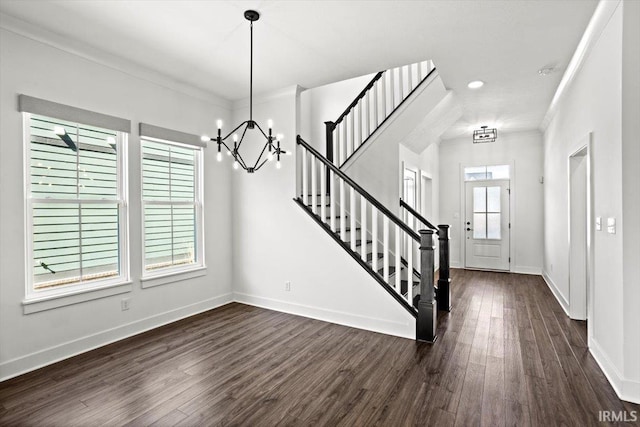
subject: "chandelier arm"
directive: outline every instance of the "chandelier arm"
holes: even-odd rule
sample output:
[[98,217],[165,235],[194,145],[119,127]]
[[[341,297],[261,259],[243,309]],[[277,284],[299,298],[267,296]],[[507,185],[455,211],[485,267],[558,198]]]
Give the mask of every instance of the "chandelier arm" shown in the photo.
[[231,152],[232,150],[227,145],[224,141],[223,139],[221,142],[221,144],[228,150],[226,151]]
[[244,121],[235,128],[230,132],[223,138],[222,139],[223,141],[228,139],[232,134],[236,132],[239,128],[248,123],[248,121]]
[[269,142],[267,142],[263,147],[262,152],[261,150],[260,154],[256,160],[255,165],[254,163],[254,168],[257,166],[261,159],[263,155],[269,144]]
[[248,125],[244,130],[240,138],[236,148],[236,151],[239,150],[240,147],[243,141],[248,128]]
[[[258,128],[262,134],[265,138],[266,139],[268,140],[268,137],[257,122],[255,124]],[[275,139],[274,137],[273,139]]]
[[266,159],[261,162],[263,163],[260,163],[260,165],[254,168],[256,169],[253,170],[258,171],[267,161],[267,159]]
[[247,170],[247,166],[245,162],[240,153],[236,151],[235,160],[242,166],[244,170]]

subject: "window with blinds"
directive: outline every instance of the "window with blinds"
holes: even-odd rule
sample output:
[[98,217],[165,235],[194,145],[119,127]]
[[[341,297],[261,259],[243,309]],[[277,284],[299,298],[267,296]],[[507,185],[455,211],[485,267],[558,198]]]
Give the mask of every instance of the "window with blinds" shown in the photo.
[[122,281],[125,244],[122,240],[126,204],[124,200],[122,154],[124,150],[125,136],[122,132],[27,113],[26,130],[30,166],[28,176],[29,197],[28,204],[31,238],[30,243],[32,280],[31,292],[39,292],[73,286],[93,286],[101,282]]
[[201,199],[200,194],[201,170],[200,165],[201,148],[174,143],[154,141],[148,138],[142,138],[142,195],[144,211],[144,268],[146,274],[152,275],[184,270],[202,265],[201,254],[202,243],[201,238]]

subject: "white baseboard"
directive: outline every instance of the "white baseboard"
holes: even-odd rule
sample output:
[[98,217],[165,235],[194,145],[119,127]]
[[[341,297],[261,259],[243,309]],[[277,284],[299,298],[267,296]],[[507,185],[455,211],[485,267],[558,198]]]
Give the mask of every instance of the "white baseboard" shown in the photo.
[[569,303],[567,299],[562,294],[553,281],[549,276],[546,271],[542,270],[542,276],[548,287],[551,291],[560,305],[563,309],[567,316],[570,316],[569,311]]
[[640,382],[626,379],[623,376],[607,356],[606,353],[594,338],[589,339],[589,350],[614,389],[619,398],[626,401],[638,404],[640,404]]
[[232,293],[223,295],[155,315],[71,341],[7,361],[0,364],[0,382],[8,379],[40,368],[74,356],[161,326],[233,302]]
[[297,315],[355,328],[411,339],[415,339],[415,322],[403,323],[357,315],[350,313],[298,304],[280,300],[241,293],[234,292],[234,300],[237,302],[290,314]]
[[542,270],[540,267],[522,266],[514,266],[512,272],[515,273],[519,274],[538,275],[542,275]]

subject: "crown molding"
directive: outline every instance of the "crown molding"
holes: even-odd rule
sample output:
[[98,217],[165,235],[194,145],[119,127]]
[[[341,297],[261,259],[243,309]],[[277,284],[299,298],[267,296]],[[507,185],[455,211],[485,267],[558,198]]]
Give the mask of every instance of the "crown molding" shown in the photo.
[[540,130],[544,133],[555,115],[559,104],[580,71],[610,20],[616,10],[621,3],[621,0],[600,0],[571,59],[559,84],[540,126]]
[[209,103],[227,109],[231,109],[231,102],[209,91],[177,80],[146,66],[135,63],[91,46],[81,41],[64,36],[36,26],[25,21],[0,12],[0,29],[10,32],[23,37],[49,46],[123,73],[159,86]]

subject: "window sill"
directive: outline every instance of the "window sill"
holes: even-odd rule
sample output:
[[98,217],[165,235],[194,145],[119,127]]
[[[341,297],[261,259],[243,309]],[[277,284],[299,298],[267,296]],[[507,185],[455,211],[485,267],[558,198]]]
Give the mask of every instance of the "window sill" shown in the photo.
[[40,297],[36,296],[22,300],[23,310],[23,314],[30,314],[75,304],[119,294],[130,292],[132,291],[132,281],[126,281],[114,285],[110,285],[88,289],[78,290],[73,292],[55,295],[49,295]]
[[207,266],[198,266],[184,270],[174,270],[159,274],[140,277],[141,285],[143,289],[177,282],[203,276],[207,274]]

